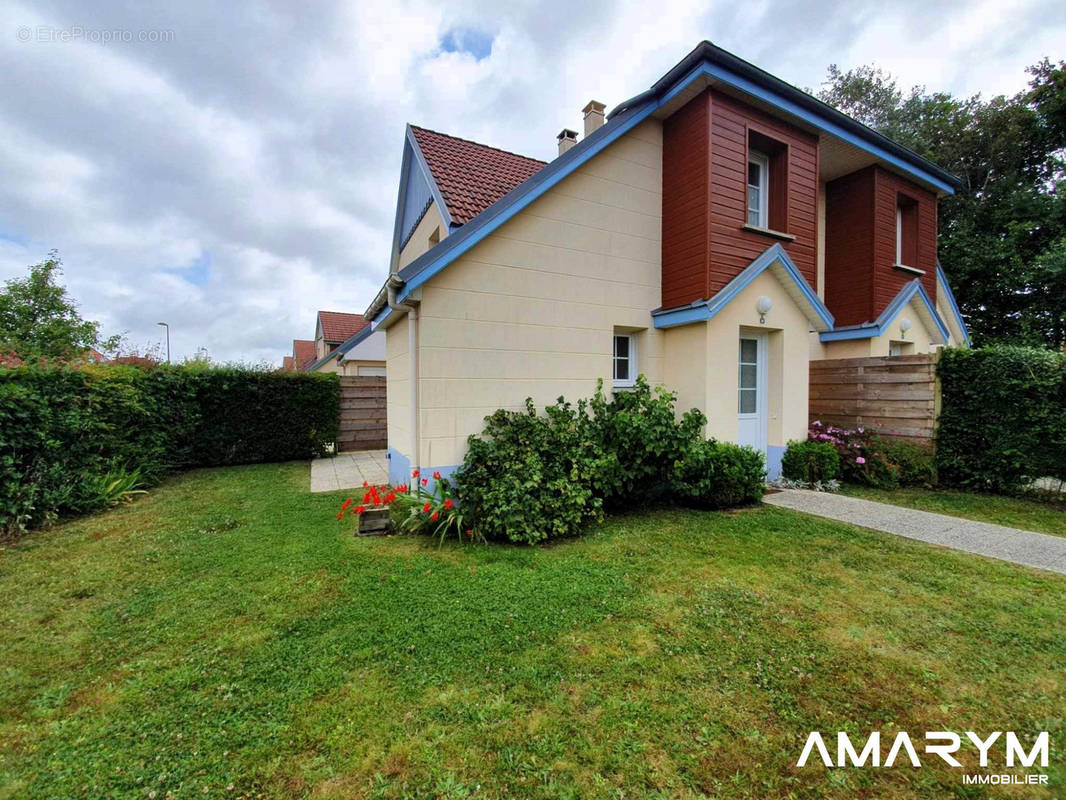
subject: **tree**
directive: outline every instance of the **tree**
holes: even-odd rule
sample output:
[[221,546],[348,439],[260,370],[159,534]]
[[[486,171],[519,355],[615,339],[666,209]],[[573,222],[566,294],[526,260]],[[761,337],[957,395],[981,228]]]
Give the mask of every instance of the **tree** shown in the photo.
[[960,177],[963,189],[942,201],[939,209],[940,258],[951,280],[963,315],[976,343],[1004,342],[1062,347],[1066,342],[1066,194],[1066,61],[1055,65],[1046,59],[1029,68],[1030,88],[1010,98],[998,96],[986,101],[978,95],[960,99],[946,93],[927,93],[923,86],[904,93],[890,74],[866,65],[843,73],[831,64],[820,98]]
[[56,251],[52,251],[46,260],[29,267],[29,274],[26,278],[8,280],[0,292],[0,350],[23,361],[45,359],[62,361],[79,358],[91,348],[112,349],[117,344],[118,336],[101,342],[98,322],[82,319],[65,289],[57,280],[62,273],[62,265]]

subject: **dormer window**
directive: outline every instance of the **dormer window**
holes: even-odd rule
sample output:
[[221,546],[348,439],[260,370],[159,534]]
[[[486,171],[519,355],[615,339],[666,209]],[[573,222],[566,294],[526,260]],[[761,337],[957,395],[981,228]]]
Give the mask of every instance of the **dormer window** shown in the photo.
[[749,150],[748,163],[747,196],[747,224],[755,227],[764,228],[769,228],[769,215],[768,211],[769,201],[770,161],[767,155],[756,150]]
[[918,238],[918,205],[915,200],[902,194],[898,194],[896,208],[896,250],[895,265],[916,268],[918,260],[917,244]]

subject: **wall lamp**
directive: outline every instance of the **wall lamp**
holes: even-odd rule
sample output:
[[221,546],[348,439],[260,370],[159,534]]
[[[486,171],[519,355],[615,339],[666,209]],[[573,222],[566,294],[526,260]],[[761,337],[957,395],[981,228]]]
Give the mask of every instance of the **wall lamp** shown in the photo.
[[760,296],[757,301],[756,309],[760,316],[760,324],[765,324],[765,316],[771,311],[773,304],[771,299],[767,296]]

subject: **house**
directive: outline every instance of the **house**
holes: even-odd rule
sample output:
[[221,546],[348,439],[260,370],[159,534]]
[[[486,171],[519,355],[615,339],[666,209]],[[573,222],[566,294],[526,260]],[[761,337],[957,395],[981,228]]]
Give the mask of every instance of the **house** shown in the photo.
[[406,128],[389,276],[364,315],[386,334],[390,481],[407,483],[412,469],[448,474],[463,460],[468,436],[481,432],[484,417],[498,408],[520,409],[528,396],[538,405],[590,396],[601,378],[612,391],[625,391],[640,373],[678,393],[679,408],[699,407],[708,417],[706,435],[760,448],[774,476],[788,440],[806,437],[809,361],[858,355],[917,353],[967,342],[966,330],[936,256],[936,203],[959,185],[951,174],[804,92],[705,41],[655,84],[611,111],[594,100],[584,108],[584,136],[565,128],[558,136],[558,156],[549,164],[417,127]]
[[385,355],[385,336],[383,332],[375,332],[364,315],[342,312],[318,311],[314,344],[315,358],[306,368],[307,372],[328,372],[351,376],[386,376]]
[[283,363],[281,369],[284,372],[295,371],[295,364],[293,356],[287,355],[283,357]]
[[315,350],[315,342],[312,340],[305,340],[293,339],[292,359],[295,370],[304,371],[316,361]]

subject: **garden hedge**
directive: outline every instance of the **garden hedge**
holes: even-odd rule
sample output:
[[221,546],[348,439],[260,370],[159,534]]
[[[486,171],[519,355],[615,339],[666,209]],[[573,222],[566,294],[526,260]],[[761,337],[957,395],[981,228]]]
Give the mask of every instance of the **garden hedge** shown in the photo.
[[1014,491],[1043,476],[1066,479],[1066,354],[1041,349],[1003,346],[978,349],[951,349],[944,352],[937,365],[943,398],[937,433],[937,464],[940,482],[963,487],[1004,492]]
[[109,498],[100,494],[101,479],[119,476],[116,485],[152,484],[172,469],[302,459],[323,453],[328,442],[336,440],[339,412],[339,383],[334,375],[266,372],[239,368],[97,366],[85,368],[37,368],[0,369],[0,534],[12,535],[61,515],[87,511],[106,504]]

